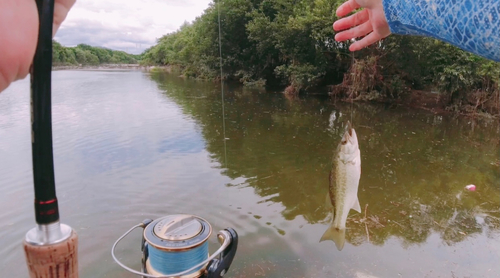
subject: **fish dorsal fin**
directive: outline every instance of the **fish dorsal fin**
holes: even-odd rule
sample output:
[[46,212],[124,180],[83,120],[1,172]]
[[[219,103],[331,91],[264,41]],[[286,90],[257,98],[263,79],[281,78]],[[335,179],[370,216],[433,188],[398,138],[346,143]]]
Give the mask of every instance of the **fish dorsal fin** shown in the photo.
[[360,202],[359,204],[359,200],[356,196],[356,198],[351,209],[353,209],[359,213],[361,213]]

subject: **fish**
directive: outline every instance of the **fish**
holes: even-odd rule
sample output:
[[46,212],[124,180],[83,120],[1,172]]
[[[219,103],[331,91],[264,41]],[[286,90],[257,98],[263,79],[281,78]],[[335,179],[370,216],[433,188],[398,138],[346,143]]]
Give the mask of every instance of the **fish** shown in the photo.
[[327,240],[332,240],[340,252],[343,248],[345,243],[346,219],[351,209],[361,213],[360,203],[357,195],[358,191],[359,182],[361,175],[361,159],[357,136],[356,132],[348,120],[342,139],[333,155],[332,162],[332,167],[329,177],[329,188],[327,196],[327,200],[332,207],[332,221],[330,225],[322,236],[320,242]]

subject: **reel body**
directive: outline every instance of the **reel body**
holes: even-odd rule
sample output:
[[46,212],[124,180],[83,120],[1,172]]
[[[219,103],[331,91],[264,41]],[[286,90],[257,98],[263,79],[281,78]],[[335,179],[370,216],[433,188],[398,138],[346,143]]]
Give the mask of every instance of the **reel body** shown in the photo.
[[[217,236],[221,247],[211,255],[208,252],[208,240],[212,232],[210,224],[205,220],[197,216],[184,214],[166,216],[155,220],[147,219],[132,228],[116,241],[112,249],[112,256],[119,265],[133,273],[146,277],[209,278],[221,278],[228,270],[236,253],[238,241],[238,236],[235,230],[231,228],[227,228],[218,232]],[[121,263],[114,254],[114,250],[119,241],[137,227],[143,227],[143,234],[141,244],[142,257],[141,266],[141,273],[129,268]]]

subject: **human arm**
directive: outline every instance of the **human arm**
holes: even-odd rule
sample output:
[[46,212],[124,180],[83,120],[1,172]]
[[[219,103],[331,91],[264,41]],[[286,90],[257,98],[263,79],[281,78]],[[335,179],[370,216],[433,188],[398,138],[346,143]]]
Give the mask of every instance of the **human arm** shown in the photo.
[[[461,0],[456,1],[446,0],[431,0],[427,1],[417,0],[349,0],[338,8],[337,15],[342,17],[360,7],[366,8],[349,17],[336,21],[333,26],[335,31],[342,31],[335,36],[336,40],[341,41],[366,35],[353,29],[367,23],[374,26],[374,20],[385,21],[389,29],[389,33],[376,33],[378,29],[374,28],[371,34],[350,46],[350,50],[354,51],[365,47],[387,36],[391,33],[407,35],[417,35],[437,38],[459,47],[465,50],[495,61],[500,61],[500,0],[483,0],[479,1]],[[357,15],[363,13],[372,15],[377,14],[375,18]],[[362,41],[370,36],[371,39]]]
[[[0,92],[6,88],[13,81],[24,78],[27,75],[34,56],[38,37],[38,14],[35,0],[0,0]],[[54,18],[53,35],[55,33],[63,21],[76,0],[55,0],[54,11]]]

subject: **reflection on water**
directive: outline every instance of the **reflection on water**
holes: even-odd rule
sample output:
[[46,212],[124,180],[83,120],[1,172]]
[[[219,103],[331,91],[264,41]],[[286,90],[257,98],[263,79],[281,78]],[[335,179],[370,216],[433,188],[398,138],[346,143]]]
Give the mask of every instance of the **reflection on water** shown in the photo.
[[[390,106],[378,105],[333,103],[323,98],[289,99],[277,93],[228,86],[225,92],[225,131],[223,125],[220,88],[215,84],[180,79],[172,75],[120,72],[63,71],[54,73],[54,142],[56,178],[62,221],[76,229],[80,238],[80,272],[82,277],[130,277],[112,262],[109,252],[112,242],[130,227],[146,218],[155,218],[174,213],[192,213],[207,219],[216,230],[231,226],[240,234],[238,253],[227,277],[399,277],[465,277],[496,277],[500,274],[496,266],[500,257],[500,176],[499,145],[500,129],[497,121],[481,121],[437,115]],[[26,272],[20,244],[25,232],[33,226],[28,79],[16,83],[0,95],[0,202],[2,229],[0,233],[1,277],[26,277]],[[361,149],[362,170],[358,194],[362,213],[351,212],[347,221],[346,244],[341,253],[330,242],[318,242],[331,220],[331,213],[325,202],[332,154],[341,137],[346,121],[352,119]],[[132,234],[119,251],[125,263],[137,268],[140,263],[139,234]],[[476,192],[464,191],[466,184],[476,184]],[[211,239],[211,246],[216,247],[216,239]]]
[[[233,178],[246,177],[245,183],[227,185],[236,188],[250,187],[263,198],[262,203],[280,203],[284,207],[279,213],[288,221],[301,216],[310,224],[331,222],[331,217],[324,201],[327,188],[331,151],[343,132],[345,123],[352,118],[358,132],[363,164],[358,196],[363,210],[361,214],[351,212],[348,224],[347,241],[356,247],[366,243],[382,246],[391,237],[400,238],[404,248],[425,242],[435,233],[446,246],[481,236],[498,239],[500,210],[499,127],[496,121],[480,121],[442,116],[400,108],[357,104],[330,103],[319,99],[288,100],[280,95],[267,92],[255,92],[238,88],[229,88],[225,99],[227,150],[223,149],[221,130],[222,126],[221,109],[217,90],[207,94],[205,99],[193,99],[198,95],[195,84],[190,87],[181,86],[174,76],[151,75],[168,97],[178,104],[202,126],[208,149],[216,161],[225,165],[224,174]],[[475,183],[480,189],[474,192],[464,191],[464,185]],[[283,228],[277,232],[284,235],[289,229]]]
[[[359,197],[363,208],[368,205],[366,215],[351,213],[348,241],[357,246],[367,240],[365,225],[369,228],[369,236],[372,243],[380,245],[389,237],[394,235],[403,239],[406,244],[424,242],[433,231],[440,233],[444,243],[451,244],[483,231],[488,234],[499,230],[500,173],[499,168],[499,127],[497,122],[486,122],[475,128],[476,122],[468,119],[453,118],[402,109],[386,109],[382,106],[333,104],[315,99],[309,99],[290,102],[279,95],[268,93],[247,92],[243,89],[229,89],[226,101],[226,137],[231,138],[227,143],[227,168],[224,173],[232,177],[248,177],[244,186],[251,186],[259,196],[268,197],[267,201],[282,203],[286,207],[281,213],[285,219],[291,220],[300,215],[310,223],[327,222],[328,211],[324,206],[324,198],[327,187],[331,153],[344,132],[344,124],[352,118],[357,128],[363,163]],[[182,86],[172,76],[152,75],[152,79],[158,82],[160,88],[203,126],[203,134],[207,141],[207,148],[220,163],[224,163],[224,153],[221,134],[222,122],[217,91],[200,100],[192,100],[197,95],[191,88]],[[480,189],[475,192],[464,192],[464,185],[475,183]]]

